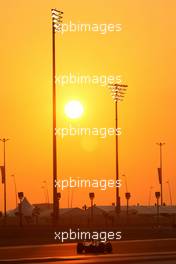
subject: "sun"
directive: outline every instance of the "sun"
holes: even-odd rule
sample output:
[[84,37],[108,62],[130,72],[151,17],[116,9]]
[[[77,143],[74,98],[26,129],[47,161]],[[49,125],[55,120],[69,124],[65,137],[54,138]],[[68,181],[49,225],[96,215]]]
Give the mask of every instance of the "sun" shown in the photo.
[[70,119],[74,119],[78,118],[82,116],[84,110],[82,104],[81,105],[80,101],[75,100],[68,102],[65,106],[64,113],[65,111],[66,116],[70,118]]

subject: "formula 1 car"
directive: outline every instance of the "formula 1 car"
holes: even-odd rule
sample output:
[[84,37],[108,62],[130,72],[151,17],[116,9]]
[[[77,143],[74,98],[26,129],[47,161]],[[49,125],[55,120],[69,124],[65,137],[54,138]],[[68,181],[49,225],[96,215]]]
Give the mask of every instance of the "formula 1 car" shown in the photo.
[[110,242],[108,241],[104,242],[100,241],[86,241],[84,242],[78,242],[77,247],[77,252],[78,254],[87,253],[111,253],[112,251],[112,246]]

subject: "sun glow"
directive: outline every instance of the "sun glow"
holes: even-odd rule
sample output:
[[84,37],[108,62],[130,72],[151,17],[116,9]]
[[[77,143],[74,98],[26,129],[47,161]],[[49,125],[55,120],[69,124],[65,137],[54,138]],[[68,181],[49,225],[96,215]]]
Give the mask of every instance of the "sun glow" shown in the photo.
[[82,116],[84,110],[82,104],[78,101],[75,100],[73,101],[68,102],[65,106],[65,110],[64,108],[66,116],[70,118],[70,119],[74,119],[78,118]]

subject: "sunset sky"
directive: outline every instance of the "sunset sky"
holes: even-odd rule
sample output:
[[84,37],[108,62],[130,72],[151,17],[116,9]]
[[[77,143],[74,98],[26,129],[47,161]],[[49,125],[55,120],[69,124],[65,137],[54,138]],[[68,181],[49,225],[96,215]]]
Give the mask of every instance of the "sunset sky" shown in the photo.
[[[1,78],[0,109],[0,137],[11,138],[7,143],[7,208],[15,208],[15,199],[13,179],[10,175],[15,173],[18,191],[22,191],[31,203],[45,202],[42,187],[42,181],[47,181],[50,195],[52,201],[52,67],[51,24],[51,7],[64,11],[64,23],[71,21],[75,23],[105,23],[122,24],[122,32],[109,32],[104,35],[97,32],[73,32],[62,34],[56,33],[57,67],[57,75],[72,73],[83,75],[122,75],[122,81],[129,86],[123,102],[119,102],[119,125],[122,129],[122,134],[119,138],[119,157],[120,175],[125,174],[127,178],[128,186],[131,196],[130,204],[147,204],[150,186],[154,187],[153,192],[159,190],[157,170],[159,166],[159,149],[155,142],[165,142],[163,149],[163,164],[164,200],[168,205],[169,201],[168,185],[164,183],[169,180],[171,185],[174,204],[176,203],[176,126],[175,122],[176,116],[175,106],[176,90],[175,54],[176,40],[176,18],[175,14],[176,4],[174,0],[92,0],[86,1],[76,0],[72,1],[66,0],[55,1],[51,0],[33,1],[12,0],[0,2],[0,19],[1,29],[0,54],[1,62],[0,66]],[[93,136],[85,137],[66,137],[62,140],[58,136],[58,178],[63,179],[70,177],[105,179],[115,178],[115,137],[111,136],[104,139]],[[77,127],[104,128],[114,127],[115,123],[114,110],[114,105],[107,86],[87,85],[73,85],[57,86],[57,127],[65,127],[70,124]],[[73,206],[90,205],[88,194],[90,190],[95,192],[95,203],[109,205],[115,201],[115,190],[102,191],[93,189],[81,190],[75,189],[73,196]],[[64,105],[71,100],[79,100],[84,108],[84,113],[79,120],[69,121],[64,112]],[[68,191],[63,191],[61,201],[61,206],[66,207],[68,203]],[[0,181],[0,210],[3,210],[3,187]],[[3,165],[3,145],[1,141],[0,146],[0,165]],[[125,185],[123,184],[120,193],[124,204]],[[153,194],[152,203],[156,200]]]

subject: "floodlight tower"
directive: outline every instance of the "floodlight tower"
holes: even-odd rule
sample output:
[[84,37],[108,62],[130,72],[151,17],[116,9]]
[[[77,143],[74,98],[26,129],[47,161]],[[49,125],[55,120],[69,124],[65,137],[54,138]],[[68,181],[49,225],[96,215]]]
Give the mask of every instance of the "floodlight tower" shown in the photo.
[[62,19],[63,12],[56,9],[52,9],[51,11],[52,15],[52,61],[53,59],[52,66],[52,74],[53,94],[53,98],[52,102],[53,108],[53,222],[56,226],[58,219],[58,207],[57,188],[57,151],[56,132],[56,108],[57,110],[56,103],[56,80],[55,82],[56,76],[56,67],[55,50],[56,52],[55,45],[55,33],[61,31],[61,27]]
[[162,160],[162,148],[165,144],[163,141],[163,143],[161,142],[159,143],[155,143],[159,146],[160,150],[160,168],[158,169],[159,177],[159,181],[161,189],[161,196],[160,194],[161,200],[161,206],[163,206],[163,175]]
[[[125,93],[127,89],[128,85],[116,83],[114,84],[109,84],[109,89],[110,87],[112,97],[115,104],[115,126],[117,132],[118,126],[118,102],[123,100]],[[118,146],[118,136],[116,132],[116,179],[117,183],[119,180],[119,162],[118,155],[119,157]],[[120,187],[116,186],[116,213],[119,214],[120,212],[120,201],[119,188]]]
[[3,169],[2,178],[2,182],[4,185],[4,222],[6,225],[7,211],[7,201],[6,197],[7,199],[6,188],[6,142],[10,139],[2,138],[4,139],[0,139],[1,142],[2,140],[4,147],[4,162]]

